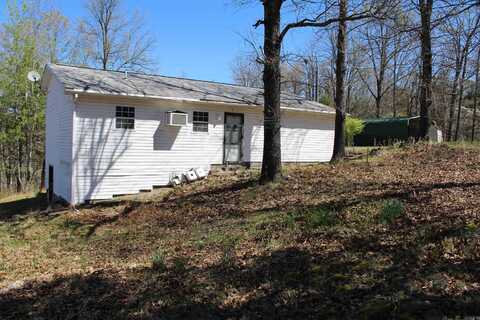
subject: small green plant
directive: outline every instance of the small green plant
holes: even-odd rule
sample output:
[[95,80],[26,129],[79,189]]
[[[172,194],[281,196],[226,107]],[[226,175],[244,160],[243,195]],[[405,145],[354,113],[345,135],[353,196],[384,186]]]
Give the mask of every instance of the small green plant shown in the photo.
[[332,226],[336,224],[336,213],[324,208],[318,208],[313,210],[308,211],[305,216],[305,222],[308,229],[314,229],[320,227],[325,227]]
[[178,256],[173,258],[173,264],[174,270],[178,273],[183,273],[186,271],[188,263],[188,259],[185,257]]
[[78,229],[78,228],[83,226],[84,225],[80,222],[70,219],[65,219],[62,224],[62,225],[65,229],[69,229],[74,230]]
[[296,227],[296,217],[294,213],[288,213],[284,216],[283,221],[284,225],[289,228],[292,229]]
[[166,268],[166,261],[165,263],[166,258],[165,253],[161,250],[157,250],[153,255],[151,259],[152,261],[152,269],[156,270],[157,271],[164,271]]
[[392,199],[390,200],[386,200],[383,205],[380,212],[379,219],[380,223],[385,224],[390,224],[396,219],[399,217],[403,216],[405,213],[405,209],[403,204],[400,200],[396,199]]
[[467,235],[471,235],[475,233],[478,229],[478,228],[477,224],[473,221],[468,221],[465,226],[465,230]]
[[226,268],[230,268],[234,266],[235,264],[235,250],[236,246],[235,242],[230,242],[232,243],[225,244],[222,251],[221,264]]
[[345,121],[345,136],[346,144],[349,146],[353,145],[353,141],[354,137],[362,132],[365,126],[363,121],[360,119],[351,117],[347,117]]

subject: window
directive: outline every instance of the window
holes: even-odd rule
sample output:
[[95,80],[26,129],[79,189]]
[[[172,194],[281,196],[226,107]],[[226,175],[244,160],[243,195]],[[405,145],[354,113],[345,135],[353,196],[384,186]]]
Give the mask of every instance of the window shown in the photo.
[[135,123],[135,109],[136,108],[132,107],[116,106],[116,128],[119,129],[134,129]]
[[194,111],[193,114],[193,131],[196,132],[208,132],[208,112],[202,112]]

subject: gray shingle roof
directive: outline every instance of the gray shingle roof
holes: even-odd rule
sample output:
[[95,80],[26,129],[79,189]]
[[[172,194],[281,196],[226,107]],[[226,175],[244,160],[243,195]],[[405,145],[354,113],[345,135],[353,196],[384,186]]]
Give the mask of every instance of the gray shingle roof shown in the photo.
[[[209,102],[217,102],[244,105],[263,106],[263,89],[246,87],[242,86],[215,82],[137,73],[129,73],[127,77],[124,72],[100,70],[82,67],[53,64],[48,64],[45,72],[52,72],[63,85],[67,91],[93,93],[109,95],[119,95],[186,100]],[[281,94],[281,108],[296,109],[306,111],[328,113],[334,113],[334,109],[325,105],[315,102],[306,100],[300,97],[288,94]]]

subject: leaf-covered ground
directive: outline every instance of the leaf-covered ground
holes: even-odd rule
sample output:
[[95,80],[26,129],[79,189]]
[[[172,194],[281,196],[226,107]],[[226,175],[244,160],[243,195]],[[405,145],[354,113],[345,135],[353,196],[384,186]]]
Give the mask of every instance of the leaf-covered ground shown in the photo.
[[185,319],[250,319],[269,318],[354,319],[433,319],[445,317],[480,316],[480,155],[478,147],[463,147],[419,145],[382,152],[378,157],[330,165],[289,168],[283,183],[259,187],[255,182],[258,173],[254,171],[218,174],[206,180],[172,191],[166,197],[139,202],[105,203],[58,215],[44,215],[38,199],[0,204],[0,319]]

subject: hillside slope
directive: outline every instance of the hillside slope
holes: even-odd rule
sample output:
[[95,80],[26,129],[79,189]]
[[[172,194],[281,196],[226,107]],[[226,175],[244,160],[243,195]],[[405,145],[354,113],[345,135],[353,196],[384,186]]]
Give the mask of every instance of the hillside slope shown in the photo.
[[56,216],[49,216],[23,208],[14,215],[12,204],[0,204],[0,287],[0,319],[40,318],[85,319],[125,318],[132,319],[194,319],[320,318],[349,319],[421,318],[480,314],[480,153],[477,147],[460,148],[443,145],[419,145],[387,151],[367,162],[363,160],[330,165],[289,168],[284,183],[259,187],[255,182],[258,173],[250,171],[212,176],[207,180],[177,189],[164,198],[145,202],[104,203]]

